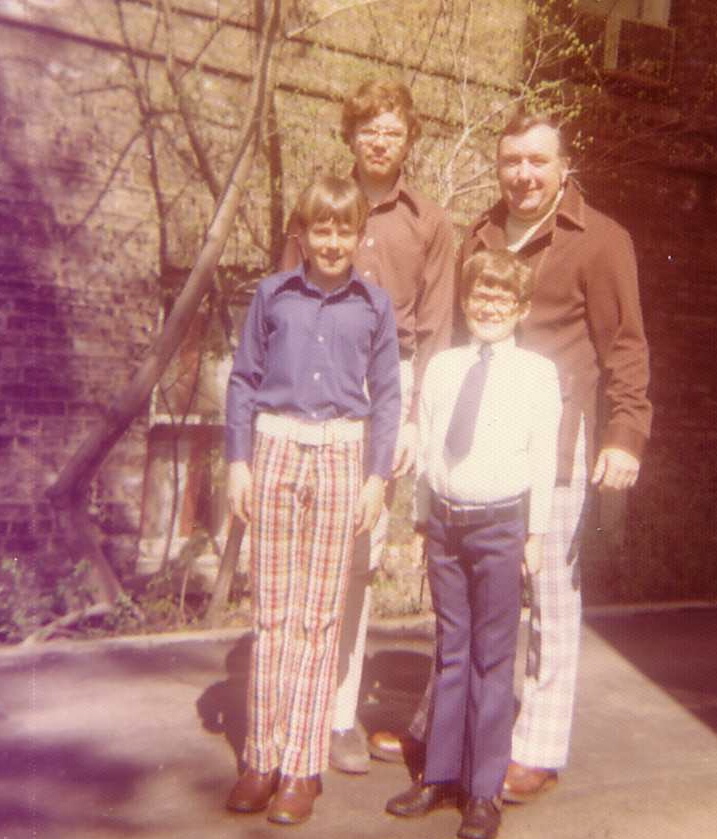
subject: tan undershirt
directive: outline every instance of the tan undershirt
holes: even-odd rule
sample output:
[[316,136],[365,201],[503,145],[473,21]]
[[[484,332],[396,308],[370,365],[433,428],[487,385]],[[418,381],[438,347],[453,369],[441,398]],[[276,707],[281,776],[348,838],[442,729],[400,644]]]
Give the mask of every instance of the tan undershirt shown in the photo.
[[554,213],[564,193],[564,189],[561,188],[558,192],[548,211],[536,221],[528,221],[520,219],[509,213],[506,221],[505,232],[507,244],[507,249],[513,252],[519,252],[524,245],[528,242],[538,228],[543,224],[546,219]]

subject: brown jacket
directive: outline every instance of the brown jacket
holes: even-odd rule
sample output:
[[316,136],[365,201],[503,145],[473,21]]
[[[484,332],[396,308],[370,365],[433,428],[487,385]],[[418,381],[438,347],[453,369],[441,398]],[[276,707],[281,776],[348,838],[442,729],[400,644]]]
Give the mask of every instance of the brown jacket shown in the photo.
[[[558,483],[569,483],[581,416],[585,418],[589,470],[600,447],[618,446],[640,458],[650,430],[652,407],[646,395],[649,375],[647,347],[641,315],[634,248],[629,234],[616,222],[586,204],[575,184],[570,180],[557,210],[518,252],[535,269],[536,284],[530,313],[517,330],[520,345],[548,356],[558,367],[564,404],[559,440]],[[459,266],[473,253],[484,248],[506,248],[504,228],[508,210],[501,201],[488,210],[469,229],[459,255]]]

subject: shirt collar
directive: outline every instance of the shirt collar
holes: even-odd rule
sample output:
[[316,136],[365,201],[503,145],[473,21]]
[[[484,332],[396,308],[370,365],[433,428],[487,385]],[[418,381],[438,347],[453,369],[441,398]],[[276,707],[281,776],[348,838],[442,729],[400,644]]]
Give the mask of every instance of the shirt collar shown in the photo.
[[[406,204],[415,216],[420,216],[420,206],[416,197],[417,193],[407,182],[402,169],[398,178],[392,189],[376,207],[386,206],[401,201]],[[355,164],[350,172],[352,176],[359,184],[357,167]]]
[[[493,357],[501,356],[510,351],[516,346],[515,334],[513,333],[502,340],[490,343]],[[471,336],[468,346],[472,355],[479,351],[482,344],[477,338]]]
[[[284,280],[279,282],[274,292],[276,294],[291,288],[299,288],[303,293],[311,295],[324,295],[323,291],[308,281],[306,274],[306,264],[302,261],[297,267],[285,272]],[[363,295],[371,301],[371,294],[368,286],[353,266],[352,266],[348,281],[325,295],[331,297],[350,291],[355,291]]]

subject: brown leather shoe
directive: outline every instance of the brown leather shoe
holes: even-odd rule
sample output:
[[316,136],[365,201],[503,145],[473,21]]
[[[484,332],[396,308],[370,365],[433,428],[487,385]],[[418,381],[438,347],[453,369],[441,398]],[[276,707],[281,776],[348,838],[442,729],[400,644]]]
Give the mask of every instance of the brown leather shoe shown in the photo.
[[411,775],[414,779],[423,769],[425,761],[425,744],[409,734],[399,735],[389,731],[381,730],[371,735],[368,741],[369,752],[373,758],[392,763],[402,763],[408,766],[411,771]]
[[307,777],[284,776],[281,780],[279,787],[270,804],[267,817],[270,821],[281,824],[298,824],[307,820],[312,813],[314,800],[323,791],[320,776],[316,775]]
[[388,800],[385,807],[386,811],[394,815],[402,817],[421,817],[436,809],[457,806],[457,786],[453,783],[436,783],[426,784],[419,779],[406,791]]
[[227,802],[227,808],[234,811],[246,813],[258,812],[266,808],[271,797],[277,789],[279,780],[279,773],[278,768],[266,773],[260,773],[256,769],[246,768],[240,775],[238,780],[232,790]]
[[557,770],[534,767],[527,767],[515,762],[511,761],[507,771],[502,790],[502,797],[504,801],[512,803],[525,803],[554,787],[558,780]]
[[457,836],[461,839],[493,839],[497,834],[501,819],[501,810],[500,799],[472,798],[468,799],[463,809],[463,818]]

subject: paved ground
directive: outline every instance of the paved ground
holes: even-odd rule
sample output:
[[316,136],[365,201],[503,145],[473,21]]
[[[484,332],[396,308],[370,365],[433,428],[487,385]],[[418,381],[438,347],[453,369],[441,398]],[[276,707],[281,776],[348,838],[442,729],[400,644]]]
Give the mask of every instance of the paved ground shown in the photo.
[[[0,839],[146,839],[273,839],[287,833],[294,837],[421,839],[455,836],[459,814],[445,810],[416,821],[401,821],[382,812],[385,799],[408,785],[404,768],[375,762],[369,775],[355,778],[327,771],[314,819],[299,827],[272,826],[261,816],[236,816],[223,810],[243,738],[242,695],[245,684],[248,641],[239,632],[104,642],[54,643],[34,651],[0,650]],[[501,839],[710,839],[717,836],[717,607],[586,618],[572,759],[555,790],[531,805],[507,807],[504,814]],[[404,725],[420,694],[429,663],[430,640],[385,626],[371,636],[361,714],[369,729]]]

